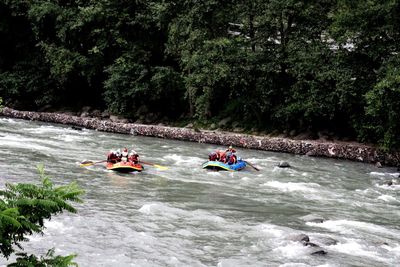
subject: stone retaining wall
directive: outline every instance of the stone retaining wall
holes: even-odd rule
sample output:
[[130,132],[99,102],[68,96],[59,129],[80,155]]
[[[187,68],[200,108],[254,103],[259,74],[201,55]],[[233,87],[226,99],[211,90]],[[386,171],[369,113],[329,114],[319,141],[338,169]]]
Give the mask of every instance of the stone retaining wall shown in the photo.
[[19,111],[8,108],[4,108],[0,114],[7,117],[41,121],[55,123],[78,126],[101,131],[148,136],[194,142],[215,144],[227,146],[230,145],[240,147],[270,151],[283,152],[305,155],[326,157],[344,159],[369,163],[375,163],[379,162],[387,166],[400,166],[400,152],[386,153],[375,147],[358,143],[336,142],[329,142],[310,140],[296,140],[284,138],[270,137],[250,135],[216,131],[196,130],[185,128],[127,123],[121,123],[95,118],[80,117],[56,113],[37,112]]

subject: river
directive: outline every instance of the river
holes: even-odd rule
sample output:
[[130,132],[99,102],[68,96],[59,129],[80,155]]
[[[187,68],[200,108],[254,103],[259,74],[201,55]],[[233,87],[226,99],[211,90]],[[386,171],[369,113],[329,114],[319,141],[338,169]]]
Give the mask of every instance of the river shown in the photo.
[[[260,168],[259,172],[249,167],[239,172],[208,171],[201,169],[201,164],[206,160],[208,153],[218,147],[214,145],[185,142],[138,136],[106,133],[90,130],[75,130],[67,126],[4,118],[0,118],[0,187],[4,188],[4,183],[39,183],[36,165],[43,163],[56,186],[75,181],[85,190],[84,203],[74,205],[79,209],[77,214],[63,213],[46,222],[44,236],[34,235],[24,246],[27,253],[43,254],[52,247],[56,247],[56,254],[78,254],[75,261],[81,266],[216,266],[220,267],[237,266],[396,266],[400,261],[400,185],[385,185],[389,180],[398,183],[398,173],[395,168],[377,168],[372,165],[361,163],[244,149],[238,149],[238,155]],[[121,174],[108,171],[101,164],[83,168],[78,163],[85,160],[103,160],[109,149],[133,146],[142,160],[168,166],[168,171],[145,165],[143,173]],[[307,234],[311,242],[320,245],[327,255],[310,255],[316,248],[294,241],[299,234]],[[293,168],[276,168],[278,161],[288,161]],[[308,221],[307,215],[325,219],[322,223]],[[0,257],[0,264],[5,265],[7,261]]]

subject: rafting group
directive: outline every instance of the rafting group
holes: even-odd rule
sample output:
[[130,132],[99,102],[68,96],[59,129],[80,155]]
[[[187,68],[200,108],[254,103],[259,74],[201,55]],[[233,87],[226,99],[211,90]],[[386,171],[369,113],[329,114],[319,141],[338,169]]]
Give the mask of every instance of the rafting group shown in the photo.
[[122,151],[118,149],[119,150],[111,150],[107,155],[107,163],[106,168],[110,170],[113,170],[121,172],[132,172],[136,171],[140,172],[144,169],[142,164],[139,163],[139,157],[138,153],[134,150],[132,149],[129,153],[127,148],[122,149]]
[[107,162],[110,163],[114,164],[120,162],[130,162],[136,164],[139,162],[139,157],[138,153],[134,150],[132,149],[129,153],[127,148],[122,149],[122,153],[120,149],[116,150],[114,149],[110,151],[107,155]]
[[[159,169],[167,169],[167,167],[139,160],[139,154],[133,149],[129,150],[126,148],[121,149],[113,149],[107,153],[107,160],[97,161],[99,162],[87,161],[81,162],[81,166],[88,166],[103,162],[106,162],[106,169],[121,172],[140,172],[145,169],[142,164],[149,165],[153,166]],[[238,171],[244,168],[249,165],[255,169],[258,170],[258,169],[249,163],[236,156],[236,151],[231,145],[225,150],[215,150],[209,154],[208,159],[202,166],[204,169],[221,170],[234,171]]]
[[236,156],[236,151],[232,146],[228,146],[230,147],[224,151],[225,150],[218,150],[214,151],[209,154],[209,158],[207,162],[203,163],[203,168],[208,169],[219,170],[238,171],[246,167],[247,166],[247,162],[242,160],[241,158]]

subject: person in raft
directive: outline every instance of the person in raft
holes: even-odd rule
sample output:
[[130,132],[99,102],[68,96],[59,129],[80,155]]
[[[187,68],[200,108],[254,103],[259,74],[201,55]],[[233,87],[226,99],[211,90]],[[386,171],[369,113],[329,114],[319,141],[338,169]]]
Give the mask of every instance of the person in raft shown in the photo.
[[117,154],[118,152],[113,149],[113,150],[110,151],[107,155],[107,162],[115,164],[116,163],[119,161],[120,161],[120,159]]
[[226,153],[224,151],[220,150],[216,150],[216,151],[210,153],[209,156],[209,161],[219,161],[225,163],[227,163]]
[[218,151],[214,152],[211,152],[209,155],[209,161],[219,161],[219,156]]
[[230,165],[238,163],[237,162],[237,157],[235,153],[236,151],[232,146],[228,146],[230,147],[225,151],[226,157],[226,162],[224,162]]
[[134,164],[138,164],[139,160],[139,156],[137,152],[136,151],[132,149],[130,153],[129,154],[128,161],[134,163]]
[[121,154],[121,161],[124,162],[128,162],[128,149],[126,148],[124,148]]

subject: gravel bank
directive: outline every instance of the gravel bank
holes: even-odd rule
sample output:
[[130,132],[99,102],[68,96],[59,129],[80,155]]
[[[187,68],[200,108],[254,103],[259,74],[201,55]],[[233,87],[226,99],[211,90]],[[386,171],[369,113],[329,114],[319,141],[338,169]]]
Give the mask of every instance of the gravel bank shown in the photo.
[[260,136],[217,131],[198,130],[165,126],[115,122],[110,120],[105,120],[98,118],[81,117],[58,113],[19,111],[5,107],[0,113],[2,116],[29,120],[33,120],[77,126],[102,131],[155,137],[221,145],[227,146],[232,145],[238,147],[271,151],[282,152],[321,157],[336,158],[357,161],[368,163],[380,163],[387,166],[400,166],[400,152],[386,153],[375,147],[353,142],[333,142],[314,140],[296,140],[284,138]]

